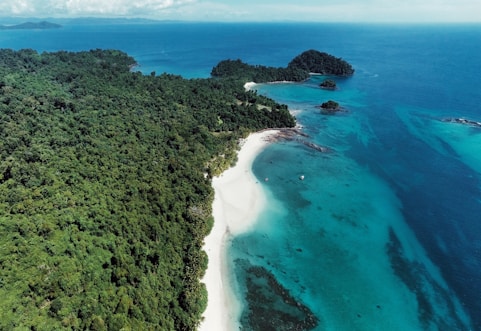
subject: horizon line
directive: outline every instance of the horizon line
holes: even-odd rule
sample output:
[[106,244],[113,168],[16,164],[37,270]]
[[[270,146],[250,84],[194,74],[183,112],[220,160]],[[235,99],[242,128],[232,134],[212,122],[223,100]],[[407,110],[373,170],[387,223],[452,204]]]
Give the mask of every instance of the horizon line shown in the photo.
[[334,21],[297,20],[291,19],[267,20],[210,20],[179,19],[157,18],[153,18],[137,16],[128,17],[124,16],[46,16],[0,16],[0,20],[23,20],[22,23],[26,20],[98,20],[111,21],[115,20],[122,21],[144,21],[154,23],[217,23],[228,24],[251,23],[264,23],[305,24],[354,24],[391,25],[481,25],[481,21],[395,21],[367,21],[363,20],[343,21]]

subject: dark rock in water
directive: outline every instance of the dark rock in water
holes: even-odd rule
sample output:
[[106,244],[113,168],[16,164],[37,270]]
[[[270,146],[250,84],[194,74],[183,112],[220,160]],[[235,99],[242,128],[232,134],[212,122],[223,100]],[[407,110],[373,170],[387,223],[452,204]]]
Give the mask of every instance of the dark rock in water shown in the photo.
[[322,103],[320,107],[323,109],[334,110],[339,110],[340,107],[338,102],[332,101],[334,100],[329,100],[329,101]]
[[456,123],[460,124],[472,126],[476,127],[481,128],[481,122],[480,122],[469,120],[462,118],[445,118],[441,120],[444,122]]
[[331,90],[335,90],[337,86],[335,81],[330,79],[325,79],[320,85],[321,88]]
[[283,129],[279,129],[279,133],[274,136],[273,140],[277,141],[282,140],[293,140],[297,137],[299,136],[306,137],[310,137],[300,129],[298,128],[281,128]]
[[338,102],[331,100],[328,101],[323,103],[319,106],[321,109],[321,113],[330,115],[340,111],[342,110]]
[[315,150],[324,153],[332,151],[327,147],[318,145],[314,143],[306,141],[302,141],[303,144],[308,147]]
[[307,147],[316,151],[323,153],[331,152],[333,150],[330,148],[325,146],[321,146],[316,144],[309,141],[304,140],[302,137],[308,138],[310,136],[296,128],[285,128],[280,130],[278,134],[271,138],[271,141],[280,141],[284,140],[289,141],[296,141],[301,143]]

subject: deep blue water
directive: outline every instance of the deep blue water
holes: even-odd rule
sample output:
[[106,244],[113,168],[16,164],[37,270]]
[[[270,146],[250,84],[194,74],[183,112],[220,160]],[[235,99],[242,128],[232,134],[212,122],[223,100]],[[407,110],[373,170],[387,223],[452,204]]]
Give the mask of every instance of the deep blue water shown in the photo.
[[[279,84],[257,86],[258,91],[290,106],[309,137],[301,139],[331,148],[330,153],[318,153],[298,141],[280,142],[267,148],[254,163],[254,172],[260,178],[269,177],[269,182],[260,181],[273,202],[260,217],[255,231],[232,238],[229,250],[230,262],[241,298],[246,298],[248,285],[259,293],[272,292],[267,282],[246,272],[251,266],[262,267],[298,302],[309,308],[319,320],[318,330],[481,330],[481,129],[440,121],[446,117],[462,117],[481,122],[481,57],[481,25],[439,25],[435,26],[302,24],[199,24],[166,23],[154,25],[67,26],[59,30],[33,31],[0,31],[0,48],[31,48],[43,51],[113,48],[124,50],[136,58],[143,72],[168,72],[190,77],[208,77],[212,67],[223,58],[241,59],[252,64],[283,66],[302,51],[313,48],[344,58],[356,68],[354,77],[337,79],[338,91],[327,91],[317,88],[324,77],[314,77],[303,84]],[[256,314],[266,316],[261,299],[249,297],[242,318],[243,327],[248,331]],[[316,106],[329,99],[337,100],[347,111],[333,116],[321,115]],[[270,304],[287,315],[302,316],[298,309],[271,298]]]

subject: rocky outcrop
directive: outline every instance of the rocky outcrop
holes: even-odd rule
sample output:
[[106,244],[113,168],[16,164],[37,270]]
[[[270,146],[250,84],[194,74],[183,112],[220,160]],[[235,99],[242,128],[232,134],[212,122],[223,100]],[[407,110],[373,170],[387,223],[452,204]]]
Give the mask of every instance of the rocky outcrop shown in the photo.
[[481,122],[474,121],[462,118],[446,118],[442,119],[443,122],[456,123],[471,126],[481,128]]

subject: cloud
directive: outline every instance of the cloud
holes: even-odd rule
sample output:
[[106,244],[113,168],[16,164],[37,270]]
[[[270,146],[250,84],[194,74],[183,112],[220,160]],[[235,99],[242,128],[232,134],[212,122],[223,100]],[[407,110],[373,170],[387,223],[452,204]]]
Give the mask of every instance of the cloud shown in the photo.
[[34,8],[31,6],[30,1],[26,0],[8,0],[6,1],[1,3],[0,6],[0,11],[5,14],[9,14],[18,15],[26,13],[26,14],[33,13],[35,12]]
[[393,0],[299,0],[295,2],[290,0],[245,0],[236,2],[229,0],[211,0],[209,1],[200,1],[195,4],[198,19],[233,21],[301,21],[324,22],[385,22],[390,23],[413,22],[480,22],[481,2],[477,0],[458,0],[454,2],[450,0],[405,0],[401,1]]
[[177,7],[196,2],[196,0],[2,0],[0,4],[0,10],[3,16],[28,16],[32,15],[39,16],[65,17],[76,16],[85,16],[89,15],[96,16],[108,16],[112,17],[125,16],[135,16],[154,17],[164,10]]
[[333,22],[458,22],[466,21],[480,22],[481,3],[477,0],[426,0],[422,1],[416,0],[366,0],[360,1],[354,0],[226,0],[0,0],[0,15],[5,16],[38,17],[75,17],[84,16],[107,17],[139,17],[157,19],[169,19],[199,21],[280,21],[284,20],[295,21]]

